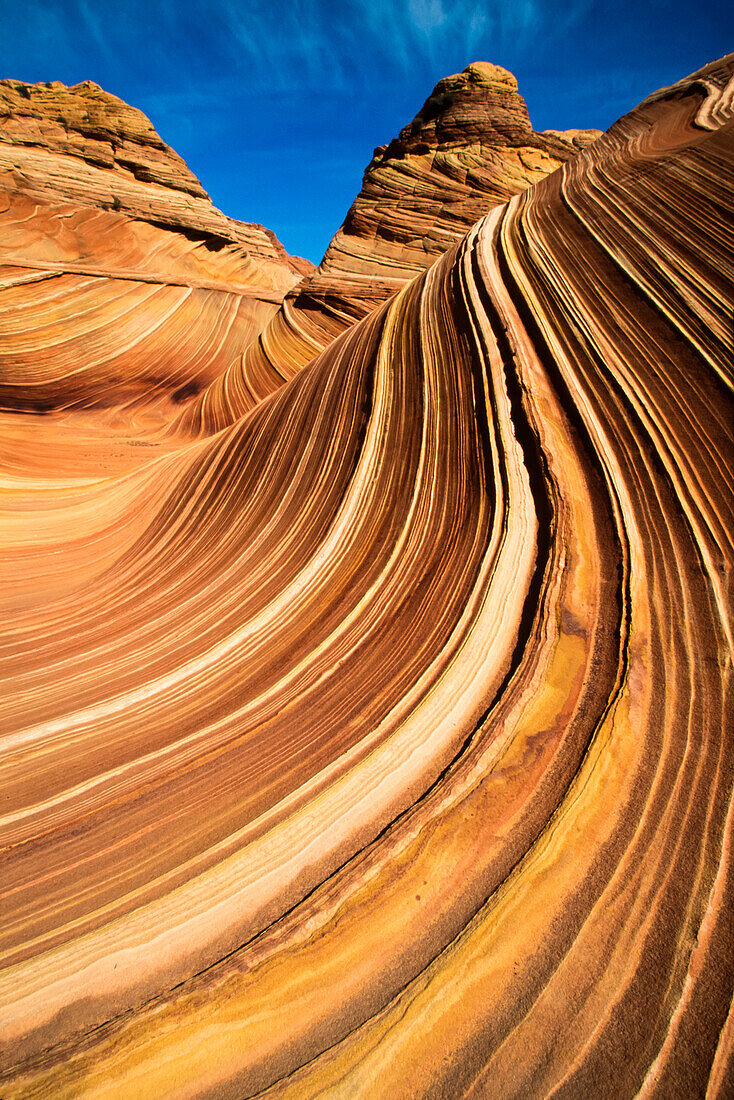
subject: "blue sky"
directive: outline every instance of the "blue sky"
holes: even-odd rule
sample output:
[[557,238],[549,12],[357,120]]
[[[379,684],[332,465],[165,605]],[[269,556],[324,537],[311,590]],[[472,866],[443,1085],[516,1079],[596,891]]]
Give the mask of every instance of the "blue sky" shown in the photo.
[[494,61],[514,71],[536,128],[606,127],[654,89],[674,81],[734,48],[734,6],[723,0],[690,4],[675,0],[566,0],[220,0],[0,0],[0,76],[36,81],[58,79],[70,84],[89,78],[146,112],[163,138],[183,156],[222,210],[235,217],[262,223],[276,232],[288,250],[318,261],[356,193],[373,147],[389,140],[415,114],[437,80],[475,60]]

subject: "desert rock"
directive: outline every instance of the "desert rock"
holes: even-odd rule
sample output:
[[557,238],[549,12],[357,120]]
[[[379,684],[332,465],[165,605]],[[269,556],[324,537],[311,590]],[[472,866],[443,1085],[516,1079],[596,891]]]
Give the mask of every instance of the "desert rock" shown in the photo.
[[[23,435],[3,434],[0,533],[0,586],[0,896],[0,1067],[3,1099],[193,1096],[350,1097],[729,1097],[733,1080],[734,836],[732,687],[734,538],[733,144],[734,54],[653,95],[558,170],[484,215],[455,244],[245,414],[212,435],[130,439],[147,405],[87,408],[87,435],[80,439],[73,411],[25,412]],[[35,307],[34,340],[69,341],[64,386],[80,386],[93,330],[112,355],[129,341],[120,322],[84,326],[87,287],[61,284],[70,302],[62,323],[50,281],[7,275],[0,296],[0,349],[20,338],[13,311]]]
[[[158,426],[174,410],[217,378],[262,329],[287,291],[310,265],[288,256],[273,234],[259,226],[233,221],[215,208],[200,183],[177,154],[162,141],[145,115],[88,81],[70,88],[58,83],[34,85],[0,80],[0,272],[5,329],[0,352],[0,407],[10,411],[79,409],[100,405],[119,408],[124,403],[159,404]],[[31,295],[18,287],[33,283]]]
[[499,66],[475,61],[462,72],[440,80],[418,114],[389,145],[377,149],[364,174],[363,186],[318,268],[289,291],[284,302],[260,338],[249,347],[231,370],[184,413],[183,420],[192,430],[212,431],[230,422],[288,379],[357,319],[368,314],[466,234],[478,218],[552,172],[600,135],[598,130],[535,133],[513,75]]

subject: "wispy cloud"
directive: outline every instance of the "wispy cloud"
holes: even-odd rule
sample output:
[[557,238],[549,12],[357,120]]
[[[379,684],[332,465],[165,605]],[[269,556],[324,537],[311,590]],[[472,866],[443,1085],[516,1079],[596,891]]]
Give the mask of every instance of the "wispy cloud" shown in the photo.
[[435,65],[447,54],[471,60],[475,52],[483,48],[496,55],[511,46],[521,33],[526,41],[542,33],[546,20],[537,0],[417,0],[344,0],[339,4],[320,0],[292,0],[287,4],[274,5],[271,0],[253,0],[245,5],[235,0],[221,0],[211,8],[221,33],[220,46],[231,57],[238,58],[244,80],[282,92],[294,86],[338,90],[349,87],[353,90],[385,73],[407,72]]
[[[59,79],[69,84],[89,78],[147,112],[158,130],[189,162],[220,205],[238,216],[278,227],[284,210],[300,209],[304,230],[325,245],[354,193],[372,148],[392,138],[419,108],[437,80],[475,60],[495,61],[514,71],[537,128],[606,125],[655,87],[675,80],[729,49],[732,16],[721,18],[720,4],[703,5],[691,21],[689,0],[501,0],[0,0],[0,75],[35,81]],[[317,258],[315,245],[301,243],[295,234],[288,246]]]
[[104,0],[27,0],[22,4],[0,0],[8,15],[4,16],[5,44],[0,43],[0,60],[13,49],[40,63],[73,56],[78,65],[84,58],[88,68],[134,74],[137,80],[160,92],[188,80],[204,84],[226,71],[243,91],[280,95],[298,90],[357,94],[377,80],[429,72],[444,76],[447,57],[461,65],[481,55],[492,61],[513,50],[520,35],[526,45],[548,33],[548,6],[537,0],[200,0],[121,0],[113,4]]
[[114,43],[104,8],[85,0],[78,0],[77,7],[79,15],[79,25],[95,44],[103,57],[109,62],[114,56]]
[[414,26],[428,36],[441,28],[446,23],[448,16],[443,4],[442,0],[409,0],[408,7],[409,16]]

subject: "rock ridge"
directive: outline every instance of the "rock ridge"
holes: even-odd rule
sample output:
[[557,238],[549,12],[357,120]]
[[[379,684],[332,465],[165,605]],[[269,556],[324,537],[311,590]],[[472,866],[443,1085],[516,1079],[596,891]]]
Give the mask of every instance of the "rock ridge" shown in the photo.
[[[259,333],[286,293],[312,265],[290,256],[271,230],[231,219],[215,208],[205,189],[178,154],[162,140],[145,114],[88,80],[69,87],[58,81],[34,85],[0,80],[0,312],[5,311],[5,326],[0,344],[0,407],[12,415],[42,409],[52,414],[90,413],[93,439],[98,435],[97,409],[116,408],[115,419],[130,431],[143,406],[147,410],[140,429],[148,434],[221,375]],[[85,423],[77,419],[77,432],[84,439]],[[33,294],[23,294],[23,285],[34,285]]]
[[[734,249],[734,56],[646,100],[560,169],[479,220],[459,242],[237,421],[203,439],[148,431],[162,390],[185,404],[201,372],[218,377],[241,343],[241,295],[0,267],[0,356],[8,390],[23,391],[25,415],[0,414],[0,1090],[3,1100],[156,1100],[163,1097],[525,1100],[609,1098],[730,1100],[734,1092],[734,488]],[[277,359],[284,328],[266,327],[257,339]],[[129,243],[109,214],[93,211],[120,248]],[[354,303],[369,279],[352,276]]]
[[176,152],[161,139],[146,114],[88,80],[69,87],[58,81],[35,84],[10,79],[0,81],[0,184],[13,192],[52,203],[71,202],[78,206],[108,210],[157,225],[199,236],[216,248],[229,243],[243,247],[247,253],[284,266],[298,277],[311,267],[308,261],[290,257],[275,234],[263,227],[229,218],[216,208],[199,180]]

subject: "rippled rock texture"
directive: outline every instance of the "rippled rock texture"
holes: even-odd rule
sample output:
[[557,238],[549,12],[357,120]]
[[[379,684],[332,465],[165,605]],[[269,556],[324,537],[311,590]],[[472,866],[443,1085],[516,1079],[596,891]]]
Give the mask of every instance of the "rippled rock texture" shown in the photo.
[[[308,262],[288,256],[274,234],[261,226],[234,221],[215,209],[203,187],[180,157],[162,141],[145,115],[89,80],[69,88],[59,82],[31,85],[15,80],[0,80],[0,186],[14,198],[20,194],[45,202],[70,203],[87,208],[117,211],[153,225],[158,224],[192,234],[208,243],[211,249],[234,244],[247,254],[258,258],[261,275],[277,264],[303,275],[311,266]],[[7,246],[7,227],[2,224],[4,250]]]
[[231,369],[188,408],[181,421],[189,431],[208,432],[230,424],[290,378],[344,330],[368,314],[463,237],[477,219],[552,172],[600,135],[596,130],[535,133],[514,76],[503,67],[475,61],[461,73],[441,79],[415,119],[388,146],[377,148],[364,174],[363,186],[318,268],[288,292],[283,305]]
[[88,81],[70,88],[59,83],[31,85],[9,80],[0,82],[0,408],[26,412],[143,402],[151,419],[151,395],[156,395],[162,423],[181,401],[202,390],[224,371],[269,320],[285,293],[311,265],[288,256],[273,234],[261,227],[233,221],[215,208],[202,186],[177,154],[164,144],[145,115]]
[[[3,1098],[92,1096],[447,1097],[730,1096],[734,1087],[732,769],[732,363],[734,57],[654,95],[562,168],[482,218],[458,244],[237,422],[199,441],[170,433],[160,445],[122,448],[123,429],[101,409],[97,439],[80,443],[72,416],[30,416],[25,455],[5,444],[1,565],[16,577],[2,629],[2,920],[0,999]],[[44,280],[4,290],[32,301],[50,289]]]

